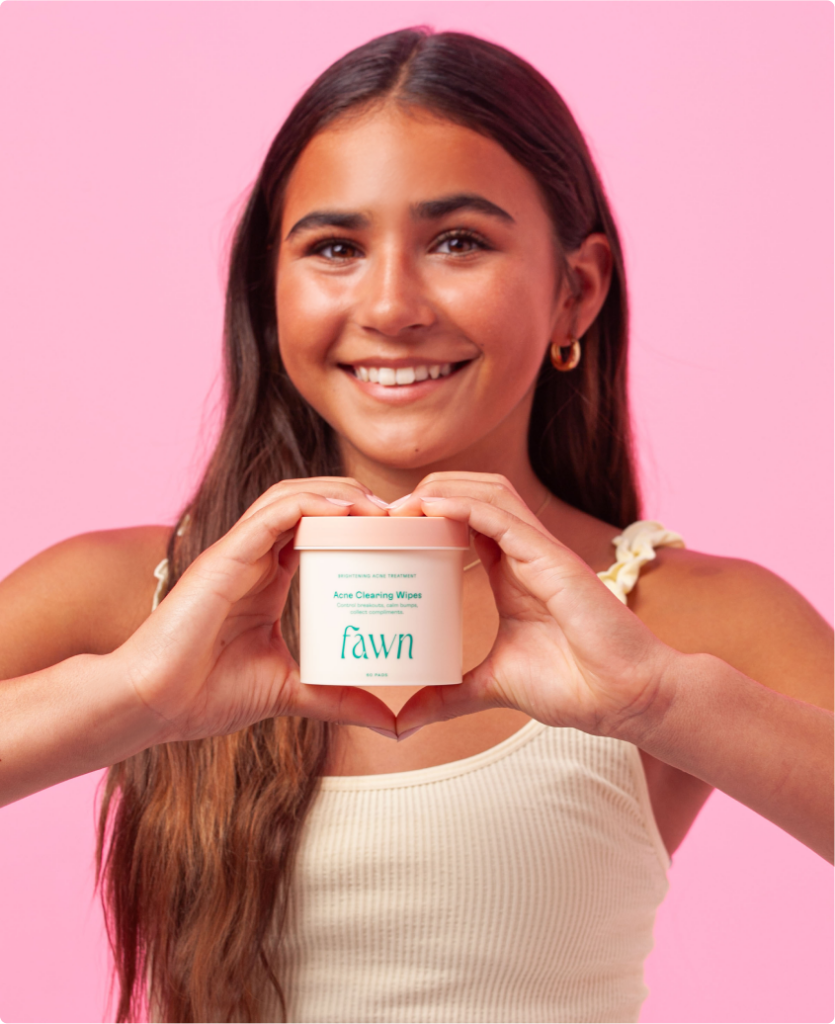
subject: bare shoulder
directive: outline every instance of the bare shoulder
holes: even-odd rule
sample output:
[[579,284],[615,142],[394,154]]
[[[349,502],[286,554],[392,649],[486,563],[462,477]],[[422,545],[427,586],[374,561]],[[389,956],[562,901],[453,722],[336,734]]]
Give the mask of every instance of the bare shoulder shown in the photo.
[[171,526],[147,526],[84,534],[65,540],[36,555],[0,583],[0,679],[26,674],[81,653],[103,654],[115,649],[133,633],[150,612],[155,588],[154,568],[165,557]]
[[682,549],[659,548],[654,561],[645,566],[629,601],[631,609],[666,643],[686,653],[704,652],[716,655],[763,684],[789,696],[832,709],[833,630],[806,599],[781,577],[757,564],[743,560],[719,557]]

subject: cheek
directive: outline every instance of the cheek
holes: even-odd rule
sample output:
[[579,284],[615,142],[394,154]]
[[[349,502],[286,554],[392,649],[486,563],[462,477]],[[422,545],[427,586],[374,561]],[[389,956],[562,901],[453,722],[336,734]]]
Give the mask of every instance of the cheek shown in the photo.
[[276,290],[276,304],[279,344],[282,360],[290,373],[301,370],[307,365],[321,362],[337,330],[338,311],[320,288],[313,287],[302,277],[289,273],[280,277]]
[[555,305],[553,300],[554,288],[553,278],[535,267],[528,271],[506,266],[506,272],[493,274],[490,279],[468,282],[465,287],[450,288],[444,298],[444,307],[458,328],[476,343],[492,366],[513,375],[526,377],[537,372],[550,338]]

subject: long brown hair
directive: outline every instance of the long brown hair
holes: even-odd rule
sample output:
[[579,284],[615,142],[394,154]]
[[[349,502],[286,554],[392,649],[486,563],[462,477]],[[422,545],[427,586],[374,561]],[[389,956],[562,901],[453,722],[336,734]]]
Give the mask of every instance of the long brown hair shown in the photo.
[[[280,359],[274,293],[277,235],[284,188],[296,161],[313,136],[348,110],[383,101],[424,108],[494,139],[537,179],[553,222],[560,253],[571,252],[593,231],[607,234],[613,253],[613,280],[603,309],[584,339],[581,367],[569,374],[555,372],[547,359],[539,372],[529,432],[529,451],[534,471],[551,492],[578,508],[621,527],[639,516],[626,395],[627,306],[623,262],[616,228],[583,137],[561,97],[538,72],[506,49],[468,35],[416,29],[391,33],[352,51],[325,71],[298,101],[272,144],[238,226],[231,255],[225,318],[226,414],[219,440],[188,511],[189,529],[173,532],[169,546],[170,588],[194,558],[229,529],[258,495],[280,479],[341,474],[337,440],[330,426],[301,398]],[[281,718],[263,721],[236,734],[153,747],[113,767],[109,773],[100,815],[98,859],[102,891],[120,988],[117,1020],[134,1019],[148,1010],[165,1021],[256,1021],[264,994],[273,987],[286,1011],[278,950],[299,834],[328,756],[328,725],[308,719]],[[296,599],[292,593],[281,622],[292,651],[296,640]]]

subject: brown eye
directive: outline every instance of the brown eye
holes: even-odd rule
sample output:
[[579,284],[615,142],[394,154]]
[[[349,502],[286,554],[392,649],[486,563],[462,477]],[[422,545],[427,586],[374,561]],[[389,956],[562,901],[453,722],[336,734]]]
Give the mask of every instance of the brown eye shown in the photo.
[[328,240],[324,242],[317,244],[313,250],[316,255],[322,256],[328,260],[337,261],[346,260],[354,258],[359,254],[359,250],[350,242],[343,240]]
[[459,255],[465,255],[475,251],[488,248],[486,244],[477,236],[470,232],[458,231],[441,237],[436,244],[435,250],[443,254]]

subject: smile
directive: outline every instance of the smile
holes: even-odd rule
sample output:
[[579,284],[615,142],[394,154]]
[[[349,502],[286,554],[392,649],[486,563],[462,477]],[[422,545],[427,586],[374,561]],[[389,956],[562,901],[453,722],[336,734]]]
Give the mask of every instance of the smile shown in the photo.
[[449,363],[429,364],[400,367],[356,365],[345,367],[360,381],[377,384],[386,387],[406,386],[425,381],[447,377],[466,364],[469,360],[456,363]]

